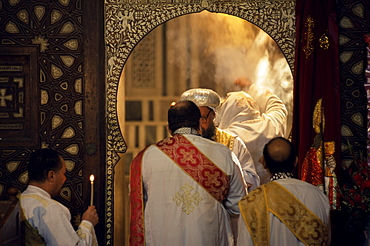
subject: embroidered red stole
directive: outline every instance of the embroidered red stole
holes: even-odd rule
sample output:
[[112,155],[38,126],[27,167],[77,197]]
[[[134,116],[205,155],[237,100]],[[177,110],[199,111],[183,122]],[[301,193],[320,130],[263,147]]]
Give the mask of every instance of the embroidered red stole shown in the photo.
[[[159,149],[169,157],[186,173],[209,193],[213,197],[218,201],[221,202],[225,199],[229,189],[229,179],[226,173],[225,173],[196,148],[191,142],[182,135],[177,134],[173,137],[164,139],[156,144]],[[131,163],[130,172],[130,211],[131,215],[130,226],[130,245],[145,245],[144,222],[144,214],[143,193],[141,169],[141,165],[142,157],[145,151],[145,149],[139,153]]]
[[220,202],[224,200],[229,189],[229,180],[227,175],[192,144],[187,138],[177,133],[174,137],[165,139],[155,145],[164,153],[168,156],[186,173],[201,186],[213,197]]
[[145,245],[144,228],[144,214],[143,191],[143,187],[141,171],[142,157],[144,153],[147,148],[145,148],[135,157],[131,163],[130,170],[130,196],[129,194],[130,202],[130,230],[129,241],[130,245]]

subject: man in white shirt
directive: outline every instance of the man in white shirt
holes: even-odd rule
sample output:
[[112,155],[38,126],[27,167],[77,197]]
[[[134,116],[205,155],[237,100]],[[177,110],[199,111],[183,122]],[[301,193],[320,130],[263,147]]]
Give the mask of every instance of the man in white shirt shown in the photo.
[[238,245],[287,245],[291,246],[298,245],[330,245],[330,204],[326,195],[318,188],[306,182],[293,178],[293,170],[297,162],[297,158],[294,146],[289,140],[281,137],[277,137],[269,141],[264,147],[262,162],[270,173],[271,181],[257,188],[242,199],[239,203],[242,218],[239,227]]
[[95,233],[94,227],[98,222],[98,217],[95,206],[90,206],[82,216],[82,220],[76,233],[71,223],[71,215],[69,211],[65,206],[50,197],[58,195],[66,179],[66,164],[62,157],[54,149],[41,149],[32,153],[29,160],[28,167],[29,184],[26,190],[20,196],[20,200],[22,227],[25,245],[97,245],[97,239]]
[[180,101],[168,109],[168,127],[172,136],[146,148],[137,155],[131,163],[130,172],[130,245],[223,245],[233,245],[234,241],[229,217],[239,217],[238,201],[246,194],[245,184],[240,167],[233,162],[231,151],[225,146],[200,136],[200,127],[201,115],[198,107],[192,101]]

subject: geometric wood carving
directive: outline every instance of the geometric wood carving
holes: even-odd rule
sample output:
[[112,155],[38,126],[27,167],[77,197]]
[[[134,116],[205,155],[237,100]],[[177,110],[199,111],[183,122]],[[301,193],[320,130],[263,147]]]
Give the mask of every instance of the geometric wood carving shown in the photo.
[[83,32],[83,12],[80,0],[32,1],[24,1],[12,0],[10,1],[0,1],[0,66],[3,65],[0,75],[1,80],[0,85],[0,103],[6,106],[0,106],[0,122],[2,130],[0,129],[0,159],[0,199],[6,199],[6,191],[9,185],[15,186],[23,191],[27,184],[27,158],[34,149],[49,147],[57,149],[67,163],[73,163],[66,172],[67,180],[63,186],[63,193],[55,198],[69,208],[73,217],[80,218],[85,207],[83,203],[83,194],[82,190],[84,178],[82,172],[85,162],[84,141],[86,125],[84,123],[84,97],[85,83],[84,79]]
[[38,49],[35,47],[1,47],[0,50],[0,139],[0,148],[13,147],[26,147],[31,148],[38,147],[39,136],[37,131],[39,123],[38,114],[36,114],[39,99],[37,85],[37,59]]

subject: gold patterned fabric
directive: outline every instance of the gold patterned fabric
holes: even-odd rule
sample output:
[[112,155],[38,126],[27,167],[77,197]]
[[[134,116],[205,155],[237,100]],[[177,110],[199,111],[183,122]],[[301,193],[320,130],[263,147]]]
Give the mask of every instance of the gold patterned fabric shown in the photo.
[[285,188],[281,185],[275,182],[270,182],[259,187],[243,198],[239,203],[239,207],[244,221],[255,245],[270,245],[270,228],[269,211],[277,217],[287,226],[298,239],[306,245],[327,245],[329,238],[329,230],[324,223],[292,194]]
[[218,128],[216,128],[215,142],[217,142],[223,144],[229,148],[231,150],[232,150],[234,145],[234,141],[236,137],[236,136],[233,135],[229,133]]

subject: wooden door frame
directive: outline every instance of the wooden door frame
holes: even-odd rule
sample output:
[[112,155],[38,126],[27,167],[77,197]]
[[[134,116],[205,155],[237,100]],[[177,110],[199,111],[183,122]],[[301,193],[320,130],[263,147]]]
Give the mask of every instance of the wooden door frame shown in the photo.
[[84,142],[85,146],[84,167],[84,191],[83,198],[84,204],[90,204],[90,184],[89,180],[90,174],[94,174],[95,178],[94,185],[94,203],[99,215],[99,222],[95,228],[96,233],[99,241],[99,245],[106,245],[105,231],[106,227],[105,218],[107,213],[105,200],[106,192],[106,145],[105,96],[105,63],[104,28],[104,1],[82,1],[82,8],[84,13],[82,18],[84,29],[83,35],[84,49],[84,97],[85,103],[84,107],[85,123],[85,135]]

